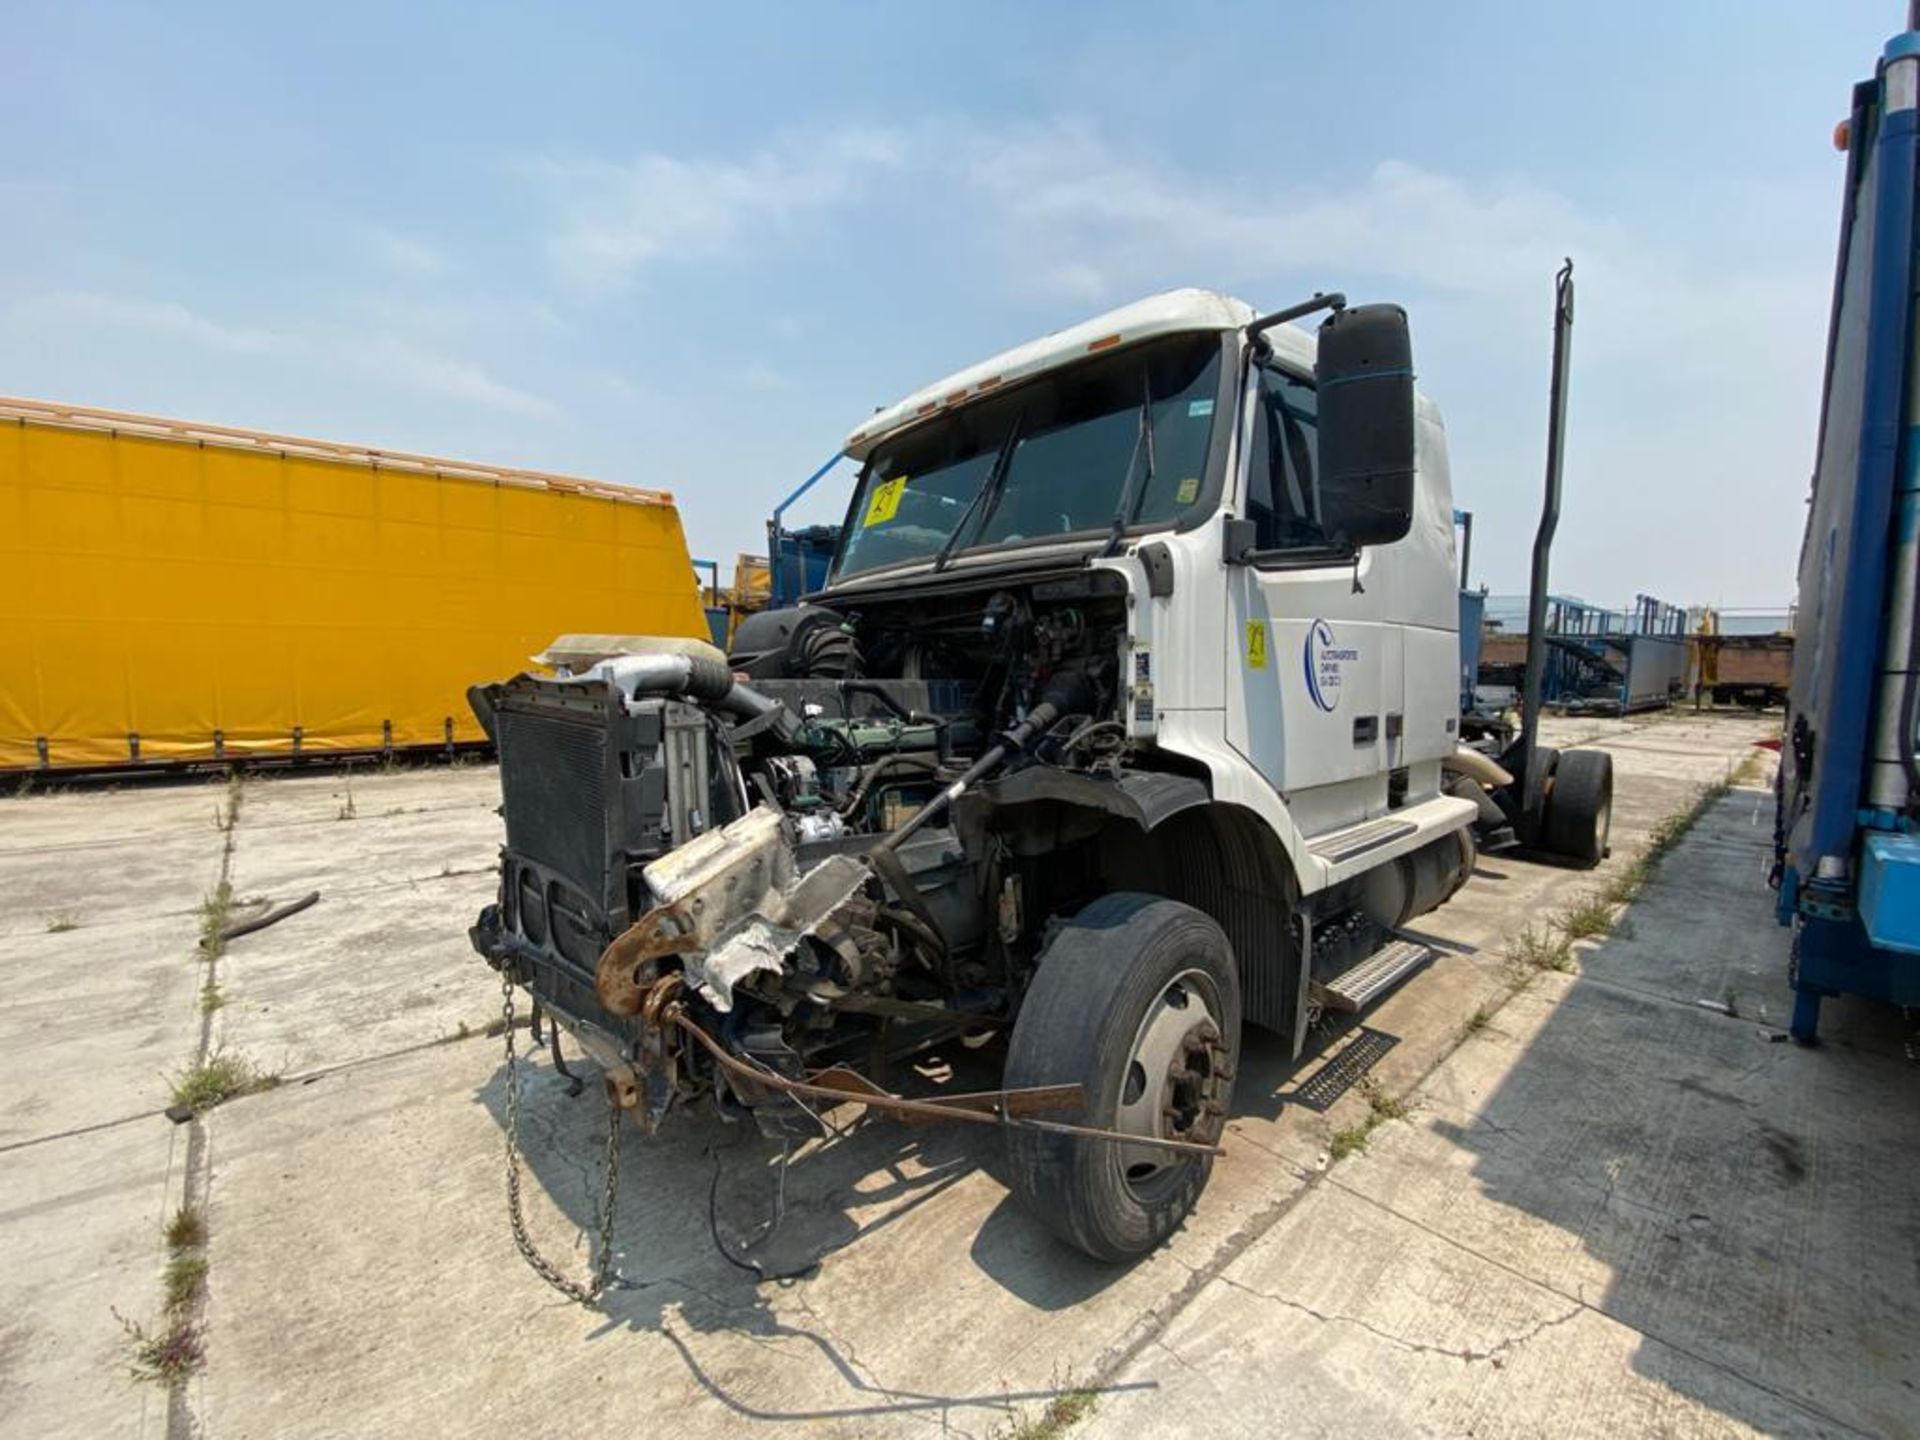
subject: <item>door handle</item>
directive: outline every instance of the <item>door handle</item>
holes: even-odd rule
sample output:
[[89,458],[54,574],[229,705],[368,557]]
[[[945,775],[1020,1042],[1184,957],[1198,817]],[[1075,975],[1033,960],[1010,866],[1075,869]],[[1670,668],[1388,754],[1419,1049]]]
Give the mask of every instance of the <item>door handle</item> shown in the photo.
[[1379,726],[1379,718],[1376,714],[1355,718],[1352,729],[1354,745],[1359,746],[1373,743],[1377,738]]

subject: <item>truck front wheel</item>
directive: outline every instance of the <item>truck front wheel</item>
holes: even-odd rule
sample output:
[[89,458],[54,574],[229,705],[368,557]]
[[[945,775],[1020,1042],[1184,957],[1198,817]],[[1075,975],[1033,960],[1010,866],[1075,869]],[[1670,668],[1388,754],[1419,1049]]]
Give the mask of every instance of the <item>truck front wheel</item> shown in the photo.
[[[1116,893],[1092,903],[1060,928],[1046,947],[1015,1024],[1005,1074],[1007,1087],[1079,1084],[1086,1102],[1082,1113],[1056,1117],[1105,1129],[1212,1145],[1223,1132],[1239,1050],[1241,1005],[1236,967],[1227,937],[1213,920],[1190,906],[1146,894]],[[1007,1132],[1014,1190],[1030,1213],[1063,1239],[1104,1262],[1126,1261],[1152,1250],[1181,1224],[1209,1179],[1212,1157],[1019,1129]]]

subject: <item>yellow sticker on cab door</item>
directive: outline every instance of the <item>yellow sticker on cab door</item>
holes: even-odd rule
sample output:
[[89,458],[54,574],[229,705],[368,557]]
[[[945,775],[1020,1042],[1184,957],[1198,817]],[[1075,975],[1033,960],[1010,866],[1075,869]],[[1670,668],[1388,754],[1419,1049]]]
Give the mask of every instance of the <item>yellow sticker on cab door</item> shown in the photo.
[[903,492],[908,482],[908,477],[903,476],[880,483],[873,492],[862,522],[862,528],[868,528],[887,522],[894,518],[898,510]]
[[1250,669],[1261,670],[1267,667],[1267,624],[1261,621],[1248,621],[1245,626],[1245,637],[1247,664]]

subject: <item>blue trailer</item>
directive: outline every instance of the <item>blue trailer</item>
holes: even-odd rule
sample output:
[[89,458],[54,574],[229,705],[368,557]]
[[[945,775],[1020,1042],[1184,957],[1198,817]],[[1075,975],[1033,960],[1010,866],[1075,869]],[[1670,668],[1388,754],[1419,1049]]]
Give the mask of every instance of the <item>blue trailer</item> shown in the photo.
[[839,526],[821,525],[788,530],[783,522],[786,511],[801,499],[845,457],[837,451],[782,501],[767,522],[768,552],[771,570],[771,603],[776,609],[794,605],[804,595],[824,587],[840,531]]
[[1916,762],[1916,730],[1920,728],[1920,625],[1915,624],[1920,550],[1920,387],[1913,342],[1916,270],[1916,101],[1920,96],[1920,20],[1887,43],[1873,78],[1854,87],[1850,116],[1835,136],[1847,159],[1815,473],[1799,572],[1799,624],[1778,784],[1774,877],[1779,921],[1793,928],[1794,1038],[1815,1040],[1822,998],[1845,992],[1903,1005],[1920,1004],[1920,762]]

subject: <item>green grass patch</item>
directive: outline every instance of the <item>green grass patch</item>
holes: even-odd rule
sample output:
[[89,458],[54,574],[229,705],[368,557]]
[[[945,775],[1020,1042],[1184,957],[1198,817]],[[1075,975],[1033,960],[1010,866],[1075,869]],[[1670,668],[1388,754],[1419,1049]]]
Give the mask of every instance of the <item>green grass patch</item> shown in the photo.
[[199,1004],[202,1015],[212,1015],[226,1004],[222,988],[216,979],[207,979],[200,992]]
[[278,1076],[262,1072],[246,1058],[220,1048],[172,1077],[172,1099],[174,1104],[187,1107],[196,1113],[203,1113],[228,1100],[274,1088],[279,1082]]

